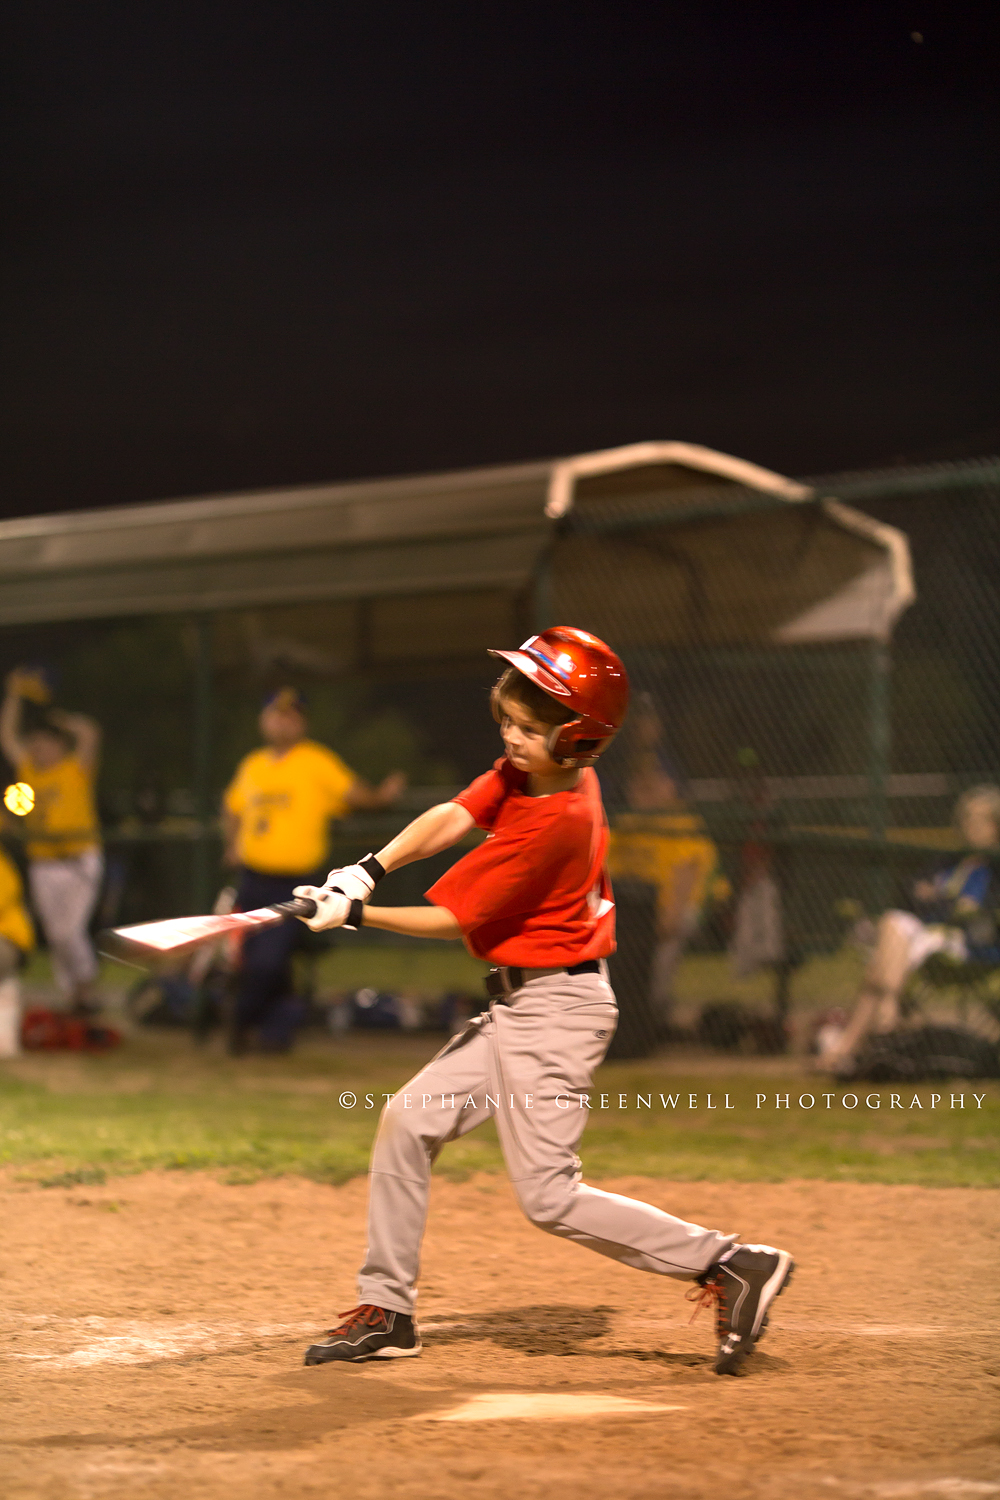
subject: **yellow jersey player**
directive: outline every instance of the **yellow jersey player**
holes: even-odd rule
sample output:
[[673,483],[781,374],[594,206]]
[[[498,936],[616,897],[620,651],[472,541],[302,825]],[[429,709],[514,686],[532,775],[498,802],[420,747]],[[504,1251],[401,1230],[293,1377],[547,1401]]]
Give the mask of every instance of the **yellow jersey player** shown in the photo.
[[[305,698],[295,688],[281,688],[265,703],[258,723],[265,745],[244,757],[223,797],[223,817],[227,863],[239,867],[237,908],[244,911],[290,899],[294,886],[314,879],[327,858],[330,823],[354,810],[384,808],[396,800],[406,785],[405,775],[395,771],[374,788],[355,774],[334,751],[309,738]],[[256,1027],[261,1046],[272,1052],[290,1047],[301,1008],[294,999],[291,960],[300,929],[288,923],[249,935],[243,942],[239,984],[230,1048],[236,1054],[246,1049],[249,1032]]]
[[49,947],[55,980],[71,1009],[85,1013],[98,1008],[94,988],[99,966],[88,932],[88,923],[98,897],[103,874],[103,857],[94,791],[100,751],[100,728],[92,718],[47,706],[32,727],[24,725],[23,700],[40,701],[39,674],[18,668],[8,676],[0,717],[0,747],[20,779],[32,788],[35,804],[24,820],[30,894]]
[[34,947],[34,933],[31,921],[24,904],[22,881],[16,866],[4,849],[0,848],[0,1059],[14,1057],[20,1052],[20,987],[18,973],[27,955]]

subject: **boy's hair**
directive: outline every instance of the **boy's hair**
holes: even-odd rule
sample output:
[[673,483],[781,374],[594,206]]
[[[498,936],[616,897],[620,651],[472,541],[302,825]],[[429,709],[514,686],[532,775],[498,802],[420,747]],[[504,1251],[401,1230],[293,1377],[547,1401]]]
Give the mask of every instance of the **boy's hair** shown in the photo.
[[491,708],[494,719],[499,723],[502,719],[502,700],[512,701],[518,704],[540,722],[554,726],[571,722],[577,716],[572,710],[562,705],[513,666],[508,666],[491,689]]
[[308,712],[308,700],[303,692],[295,686],[283,686],[266,695],[262,704],[262,709],[275,708],[282,712],[294,711],[306,718]]

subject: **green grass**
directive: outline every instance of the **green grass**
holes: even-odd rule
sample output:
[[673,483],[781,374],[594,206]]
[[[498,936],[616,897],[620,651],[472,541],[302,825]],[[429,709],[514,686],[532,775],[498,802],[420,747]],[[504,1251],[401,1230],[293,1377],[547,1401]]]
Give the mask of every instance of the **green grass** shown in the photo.
[[[37,1054],[0,1066],[0,1161],[30,1180],[52,1186],[71,1186],[150,1168],[213,1170],[236,1183],[289,1172],[338,1183],[364,1171],[378,1111],[364,1109],[364,1095],[397,1090],[438,1046],[440,1038],[391,1034],[329,1038],[310,1035],[291,1057],[228,1059],[215,1049],[196,1052],[185,1033],[140,1032],[112,1055]],[[691,1180],[778,1180],[798,1178],[935,1185],[996,1186],[1000,1180],[1000,1085],[976,1083],[984,1105],[976,1109],[969,1085],[935,1085],[945,1107],[930,1110],[931,1087],[917,1088],[923,1110],[889,1110],[889,1087],[866,1089],[882,1097],[882,1109],[843,1109],[838,1089],[831,1108],[796,1109],[798,1096],[830,1088],[784,1059],[717,1059],[693,1054],[637,1063],[609,1063],[598,1074],[582,1155],[590,1179],[642,1175]],[[445,1148],[436,1170],[458,1180],[475,1171],[502,1171],[502,1161],[492,1124]],[[677,1094],[677,1109],[638,1109],[635,1095]],[[952,1089],[965,1095],[965,1111],[947,1109]],[[775,1109],[775,1094],[790,1093],[792,1109]],[[357,1107],[347,1109],[339,1097],[350,1090],[359,1097]],[[733,1109],[707,1109],[707,1094],[720,1107],[727,1092]],[[627,1109],[617,1108],[619,1091],[627,1094]],[[691,1093],[697,1096],[698,1109],[686,1108]],[[756,1108],[756,1093],[767,1095],[763,1108]],[[602,1090],[610,1107],[599,1109]],[[913,1088],[901,1092],[908,1105]]]
[[419,946],[379,946],[344,942],[330,953],[322,956],[317,965],[317,986],[321,994],[350,992],[364,986],[396,993],[409,991],[436,998],[450,991],[481,993],[483,981],[488,965],[472,957],[460,943],[423,944]]
[[[487,965],[471,957],[459,943],[424,944],[411,946],[376,946],[345,941],[319,960],[316,980],[321,993],[346,992],[365,985],[392,991],[413,990],[435,997],[450,990],[480,991]],[[744,979],[735,979],[729,959],[723,954],[689,954],[679,969],[676,991],[678,1009],[683,1012],[724,998],[766,1011],[771,1007],[775,985],[773,974],[765,970]],[[835,953],[810,958],[794,976],[793,991],[796,1008],[801,1011],[837,1005],[850,1006],[863,969],[861,957],[850,947]]]
[[[775,981],[773,973],[765,969],[746,978],[736,979],[728,955],[699,953],[686,956],[678,970],[675,991],[679,1007],[699,1006],[726,998],[767,1011],[773,1000]],[[791,984],[794,1009],[801,1012],[838,1005],[850,1008],[861,977],[864,962],[861,954],[849,945],[835,952],[811,957],[795,972]]]
[[[471,957],[460,943],[415,943],[411,945],[376,945],[344,938],[334,950],[320,957],[316,966],[316,981],[321,996],[348,992],[367,984],[388,991],[412,990],[435,998],[451,990],[479,992],[487,965]],[[684,959],[677,976],[677,1002],[681,1010],[726,998],[767,1010],[774,993],[774,976],[765,970],[746,979],[735,979],[726,954],[693,954]],[[796,1009],[803,1010],[850,1004],[861,974],[861,958],[851,948],[845,948],[836,953],[810,958],[795,975],[792,987]],[[40,949],[31,956],[21,978],[27,992],[40,997],[53,989],[48,953]],[[108,960],[103,963],[99,983],[105,993],[124,990],[138,977],[138,971]]]
[[[471,956],[460,943],[416,943],[409,945],[377,945],[344,937],[335,949],[319,957],[314,975],[319,996],[329,998],[367,985],[393,992],[413,991],[434,999],[450,991],[480,992],[487,965]],[[683,1016],[712,1001],[731,1000],[767,1012],[774,994],[774,976],[766,970],[744,979],[735,979],[727,955],[698,953],[686,957],[678,972],[676,991],[678,1010]],[[853,949],[846,947],[835,953],[811,958],[795,974],[792,985],[795,1011],[801,1013],[834,1005],[850,1006],[861,973],[862,959]],[[21,978],[27,996],[43,1004],[54,990],[48,953],[40,949],[32,954]],[[103,961],[98,983],[106,995],[127,989],[139,976],[139,971],[111,961]]]
[[[374,945],[344,941],[335,949],[319,958],[316,967],[316,978],[320,994],[327,995],[350,992],[366,985],[395,992],[411,989],[435,998],[450,991],[480,991],[488,965],[473,958],[460,943],[424,943],[418,946]],[[54,993],[50,961],[46,950],[33,952],[21,976],[27,994],[37,993],[38,1003],[47,1003],[43,997]],[[127,989],[139,976],[139,971],[107,959],[102,964],[98,983],[103,993],[110,994]]]

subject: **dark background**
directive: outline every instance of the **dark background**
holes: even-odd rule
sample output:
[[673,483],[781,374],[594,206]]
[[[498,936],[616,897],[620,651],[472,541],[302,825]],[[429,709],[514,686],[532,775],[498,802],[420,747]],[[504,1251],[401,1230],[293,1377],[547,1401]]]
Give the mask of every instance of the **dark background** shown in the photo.
[[982,452],[997,446],[995,248],[997,7],[985,4],[875,4],[385,3],[34,3],[3,11],[3,390],[0,405],[0,513],[12,515],[215,491],[512,461],[651,438],[696,440],[795,474]]

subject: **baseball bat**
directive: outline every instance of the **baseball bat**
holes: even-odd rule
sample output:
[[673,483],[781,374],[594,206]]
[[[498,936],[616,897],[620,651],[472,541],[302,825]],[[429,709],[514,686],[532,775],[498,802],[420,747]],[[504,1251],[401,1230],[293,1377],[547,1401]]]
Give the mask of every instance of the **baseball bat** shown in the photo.
[[276,925],[290,918],[315,916],[317,904],[309,898],[296,898],[247,912],[171,919],[105,930],[98,935],[97,948],[102,955],[143,967],[163,958],[174,958],[227,934],[251,931],[258,928]]

